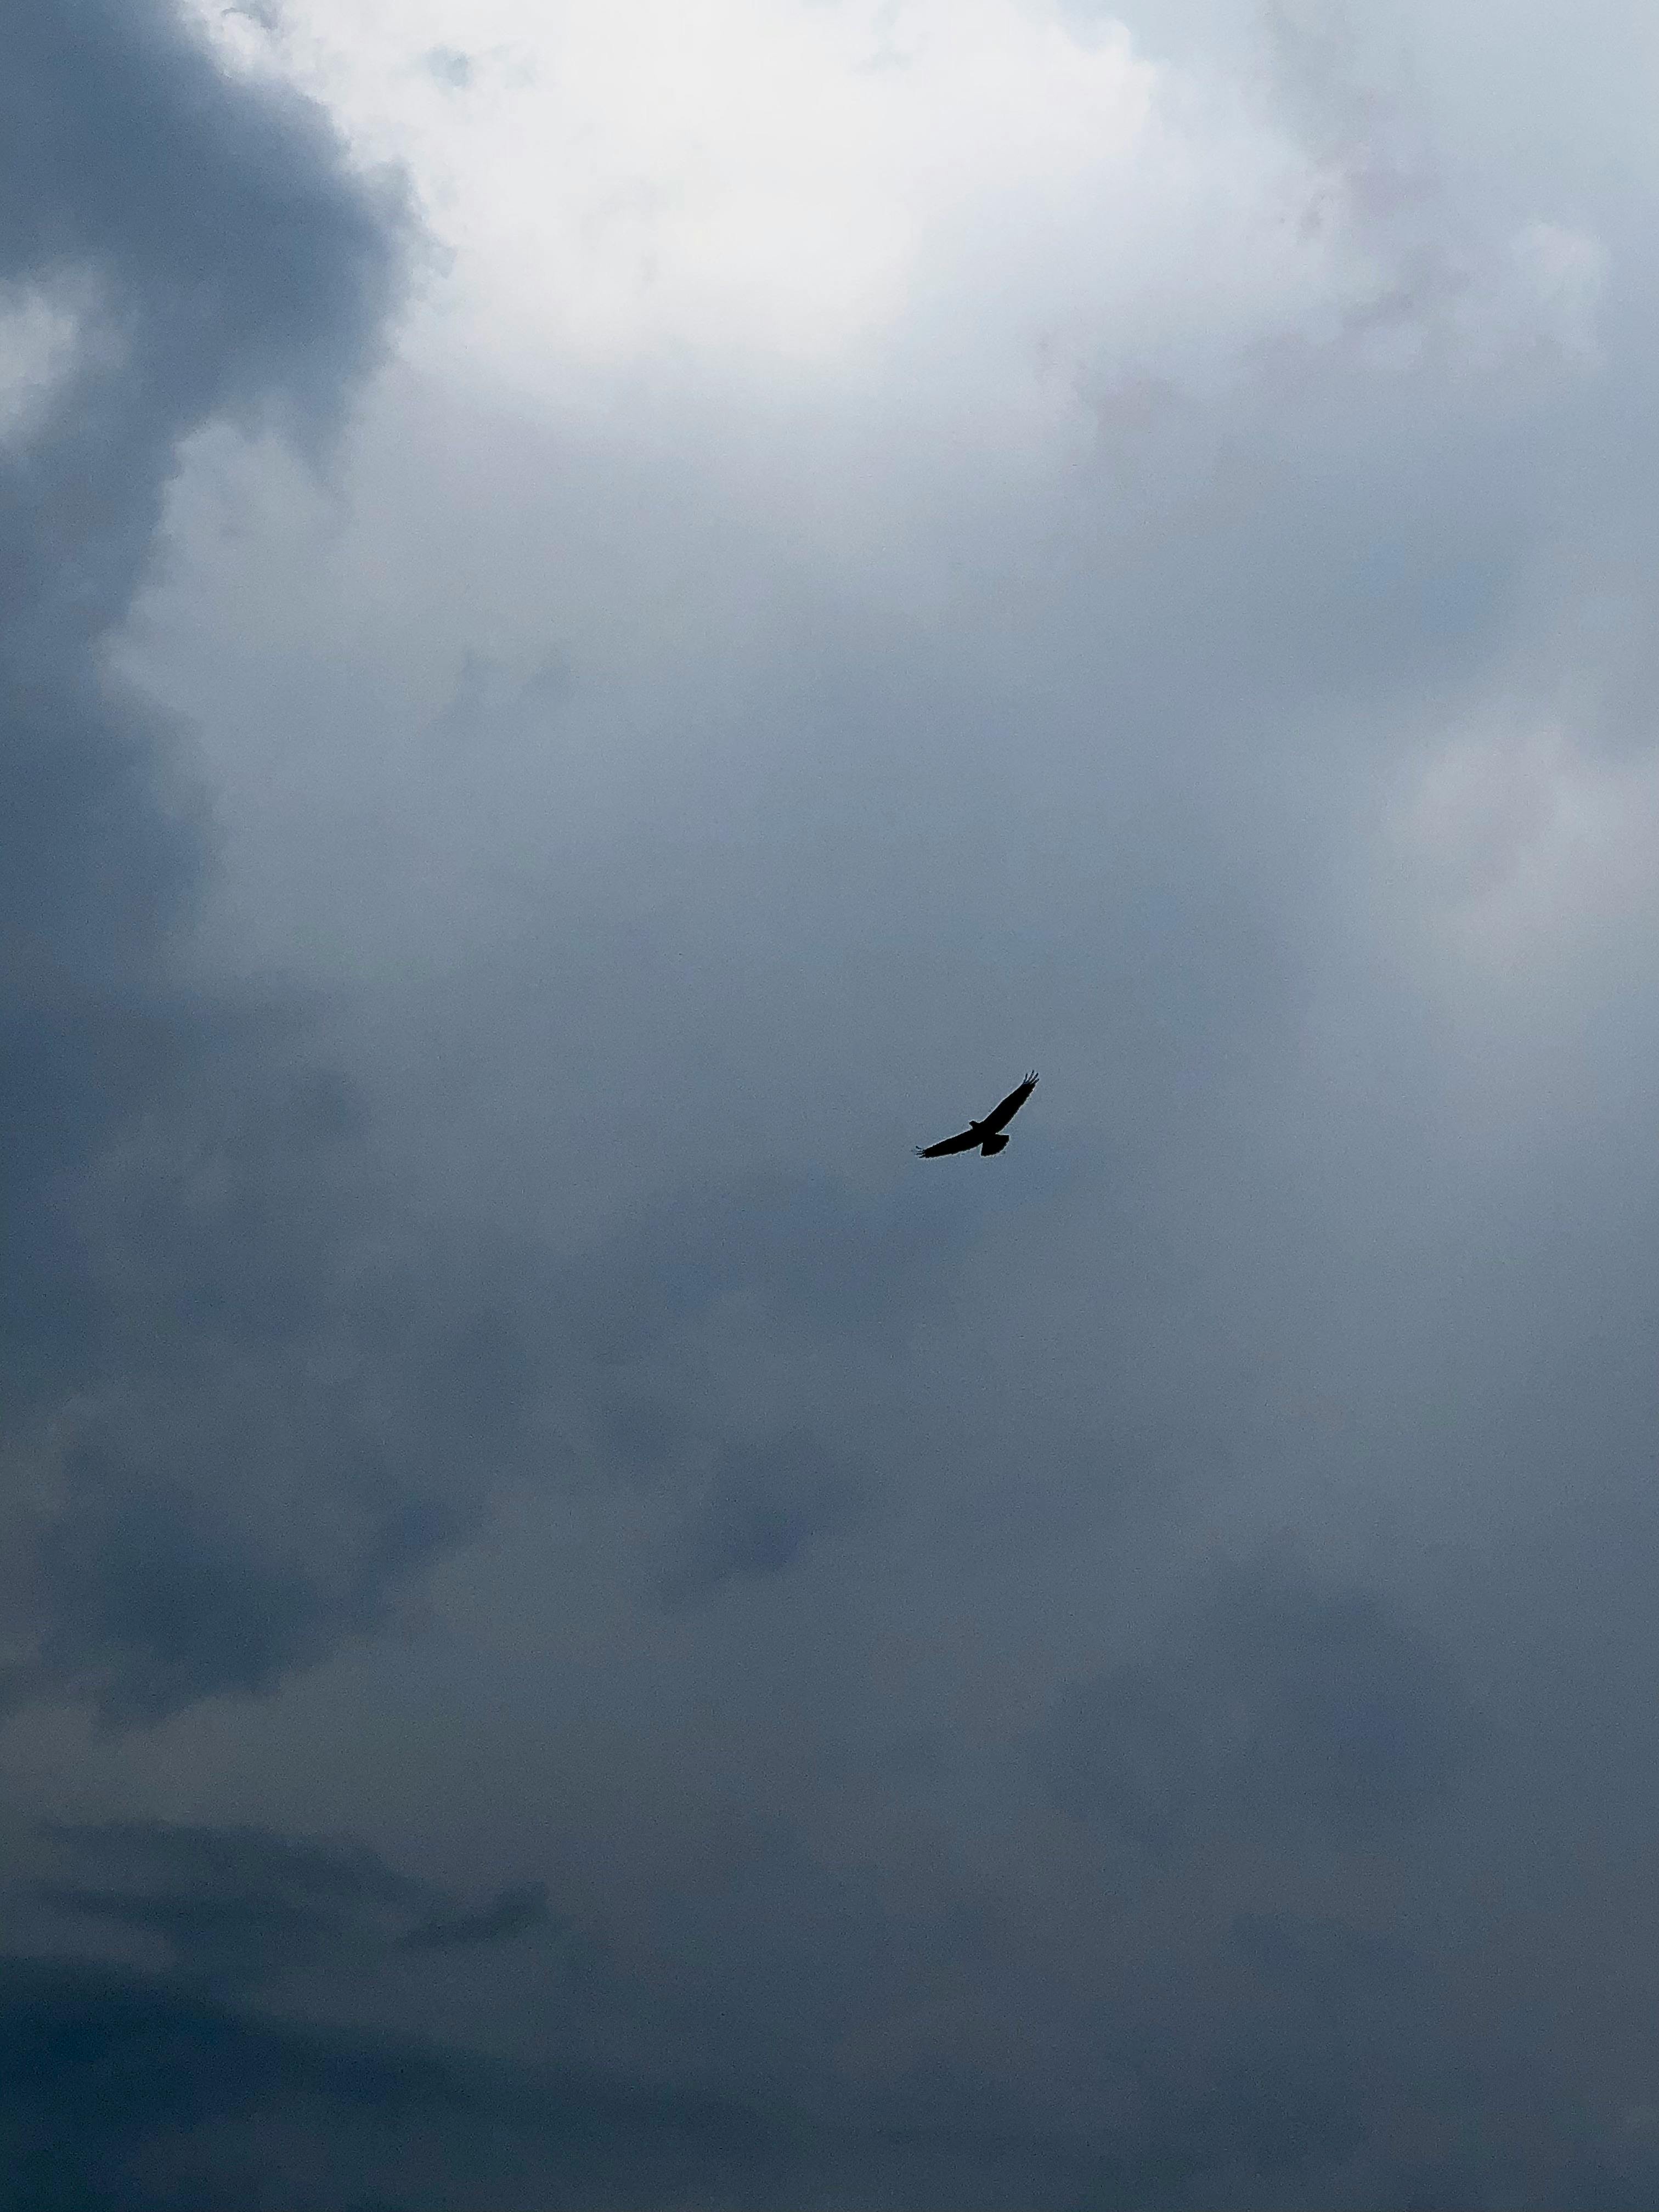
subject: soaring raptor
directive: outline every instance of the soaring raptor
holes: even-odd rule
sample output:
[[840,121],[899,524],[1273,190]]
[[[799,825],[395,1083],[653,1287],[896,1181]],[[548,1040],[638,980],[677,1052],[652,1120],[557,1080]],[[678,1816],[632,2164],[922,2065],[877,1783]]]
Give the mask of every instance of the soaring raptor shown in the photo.
[[966,1130],[926,1148],[915,1147],[919,1157],[929,1158],[978,1149],[983,1158],[1000,1152],[1010,1141],[1003,1130],[1030,1097],[1039,1079],[1034,1070],[982,1120],[973,1121]]

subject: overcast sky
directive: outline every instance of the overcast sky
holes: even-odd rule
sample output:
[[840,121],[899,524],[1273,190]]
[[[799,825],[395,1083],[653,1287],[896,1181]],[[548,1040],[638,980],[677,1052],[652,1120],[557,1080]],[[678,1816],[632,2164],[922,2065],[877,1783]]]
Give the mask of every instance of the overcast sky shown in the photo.
[[[33,2212],[1334,2212],[1644,2211],[1659,2199],[1659,18],[1616,0],[1473,5],[1062,0],[0,0],[0,2206]],[[1032,1068],[1042,1080],[999,1159],[915,1160]]]

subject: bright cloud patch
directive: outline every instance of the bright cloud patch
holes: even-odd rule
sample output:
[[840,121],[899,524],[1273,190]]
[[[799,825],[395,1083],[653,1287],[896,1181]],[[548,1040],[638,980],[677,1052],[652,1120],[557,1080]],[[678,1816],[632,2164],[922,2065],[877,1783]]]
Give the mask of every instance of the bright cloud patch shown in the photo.
[[0,288],[0,447],[26,443],[51,406],[54,394],[75,365],[83,322],[76,302],[60,289]]
[[1131,295],[1161,302],[1166,325],[1188,321],[1194,265],[1210,279],[1209,316],[1245,295],[1294,287],[1323,258],[1288,216],[1311,187],[1300,155],[1268,129],[1210,112],[1170,72],[1135,55],[1122,27],[1107,22],[1085,36],[1054,8],[1010,0],[915,0],[784,6],[724,0],[690,11],[664,0],[546,13],[509,0],[322,6],[298,0],[273,41],[246,16],[221,17],[216,31],[248,61],[276,64],[326,99],[365,157],[404,161],[418,178],[434,228],[455,257],[444,303],[520,372],[549,353],[605,362],[669,346],[756,352],[801,364],[840,361],[931,301],[936,309],[970,280],[1024,342],[1073,338]]

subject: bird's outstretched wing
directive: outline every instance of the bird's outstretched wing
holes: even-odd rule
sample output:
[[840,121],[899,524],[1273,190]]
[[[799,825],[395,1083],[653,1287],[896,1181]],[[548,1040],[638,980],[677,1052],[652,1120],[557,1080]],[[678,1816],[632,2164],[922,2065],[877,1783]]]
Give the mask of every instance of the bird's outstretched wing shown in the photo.
[[979,1146],[981,1141],[981,1132],[970,1128],[926,1148],[915,1147],[918,1158],[931,1158],[974,1149]]
[[980,1126],[985,1131],[994,1133],[1002,1131],[1028,1099],[1038,1081],[1037,1073],[1034,1071],[1029,1073],[1018,1086],[1006,1097]]

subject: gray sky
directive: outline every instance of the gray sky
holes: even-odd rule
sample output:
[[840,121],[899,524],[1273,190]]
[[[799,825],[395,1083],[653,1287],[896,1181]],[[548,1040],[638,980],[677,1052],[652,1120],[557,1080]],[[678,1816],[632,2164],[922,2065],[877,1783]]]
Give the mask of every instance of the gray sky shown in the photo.
[[[221,12],[148,0],[6,0],[1,223],[0,998],[8,1135],[0,1176],[2,2205],[165,2208],[1153,2208],[1649,2207],[1659,2191],[1655,1832],[1659,1082],[1652,102],[1659,34],[1619,7],[1257,10],[1208,0],[289,0]],[[1034,1066],[1043,1080],[998,1161],[913,1159]]]

